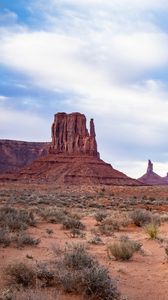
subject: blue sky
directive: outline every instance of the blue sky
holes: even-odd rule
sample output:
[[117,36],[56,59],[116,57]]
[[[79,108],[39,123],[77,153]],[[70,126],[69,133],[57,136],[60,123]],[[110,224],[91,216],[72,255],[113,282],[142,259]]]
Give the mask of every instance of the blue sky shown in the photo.
[[85,114],[88,118],[93,117],[95,121],[99,150],[102,158],[130,176],[139,177],[146,170],[146,162],[149,158],[155,162],[155,169],[160,175],[164,175],[168,170],[168,141],[167,137],[168,127],[168,24],[167,18],[168,6],[167,0],[69,0],[36,0],[32,1],[20,0],[15,1],[0,0],[0,134],[0,138],[35,141],[41,141],[50,140],[50,128],[54,113],[61,111],[71,112],[79,111]]

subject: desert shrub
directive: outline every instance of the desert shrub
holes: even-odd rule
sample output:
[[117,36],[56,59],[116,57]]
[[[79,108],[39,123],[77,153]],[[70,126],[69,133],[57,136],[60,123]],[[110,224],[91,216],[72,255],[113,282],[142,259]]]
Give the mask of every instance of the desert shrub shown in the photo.
[[96,211],[95,218],[98,223],[100,223],[107,217],[107,213],[104,211],[98,211],[97,213]]
[[90,244],[99,245],[103,245],[104,244],[100,236],[96,235],[94,236],[88,241]]
[[103,221],[103,224],[111,225],[113,228],[113,230],[119,230],[121,225],[121,220],[115,217],[110,217],[106,219]]
[[131,247],[133,248],[134,252],[137,252],[141,250],[142,246],[142,244],[137,241],[133,240],[132,240],[127,236],[121,236],[120,239],[120,241],[124,241],[130,243]]
[[149,223],[151,224],[147,224],[144,228],[146,232],[149,236],[151,239],[156,239],[158,236],[159,230],[158,225],[154,223]]
[[101,234],[109,236],[113,234],[115,232],[113,231],[118,231],[120,228],[120,224],[121,226],[120,220],[116,219],[118,218],[109,217],[105,219],[104,219],[99,226],[99,230]]
[[47,265],[44,263],[38,263],[36,270],[36,274],[37,278],[41,281],[43,287],[51,286],[55,285],[55,277],[56,277],[54,268],[51,268],[53,267]]
[[86,250],[86,249],[83,244],[76,244],[67,249],[64,254],[63,261],[64,265],[69,268],[75,270],[80,270],[84,268],[89,268],[92,266],[93,262],[93,260]]
[[81,215],[80,214],[75,212],[73,213],[74,212],[70,212],[68,213],[69,217],[70,217],[74,219],[79,220],[81,219]]
[[114,233],[114,229],[113,225],[103,223],[103,225],[102,223],[99,227],[100,234],[108,236],[110,236]]
[[79,293],[82,288],[82,279],[83,281],[82,275],[79,271],[75,271],[75,269],[73,272],[65,269],[60,275],[60,282],[64,292],[67,293]]
[[86,227],[85,226],[79,219],[74,219],[70,217],[66,217],[62,224],[63,229],[69,230],[72,229],[78,229],[82,230]]
[[160,216],[161,222],[164,222],[162,223],[167,222],[168,222],[168,214],[166,213],[165,213]]
[[60,277],[60,281],[63,288],[65,292],[71,292],[80,293],[84,294],[87,299],[110,300],[118,299],[119,295],[115,284],[113,279],[110,277],[107,269],[101,265],[89,255],[86,249],[83,245],[78,244],[73,246],[65,252],[62,263],[63,263],[61,270],[62,270]]
[[36,274],[35,270],[33,267],[33,266],[26,264],[22,262],[16,262],[7,266],[5,270],[5,275],[7,276],[9,284],[16,284],[21,285],[24,287],[32,286],[35,284]]
[[140,227],[146,224],[151,222],[152,215],[151,212],[141,209],[138,209],[134,211],[130,214],[130,216],[133,222],[136,226]]
[[46,210],[41,211],[41,215],[43,218],[45,220],[50,223],[54,223],[57,224],[62,223],[65,218],[66,218],[67,214],[66,210],[58,208],[59,207],[51,207],[49,208],[44,209]]
[[26,246],[36,246],[40,243],[40,239],[33,238],[33,237],[28,234],[22,233],[19,237],[18,235],[17,242],[17,246],[21,247]]
[[128,240],[120,240],[122,241],[115,242],[108,246],[107,249],[108,257],[110,258],[115,257],[116,260],[121,260],[125,261],[130,259],[133,255],[135,251],[135,248],[133,246],[132,241]]
[[11,241],[11,240],[8,230],[3,228],[0,228],[0,245],[6,246],[5,247],[10,245]]
[[94,264],[91,269],[86,269],[84,272],[84,295],[90,298],[90,297],[99,300],[112,300],[117,299],[119,298],[119,294],[117,290],[116,285],[113,279],[109,276],[109,272],[108,271],[105,267],[98,264]]
[[[91,257],[84,246],[80,244],[67,246],[62,254],[58,257],[56,261],[52,261],[48,264],[44,263],[38,263],[35,267],[22,263],[16,263],[8,266],[5,271],[6,277],[7,275],[9,284],[16,284],[27,288],[31,287],[32,288],[37,286],[41,288],[45,288],[51,286],[57,287],[57,291],[62,289],[65,293],[75,293],[84,295],[86,299],[109,300],[116,300],[120,298],[114,280],[109,275],[108,270]],[[12,300],[29,300],[50,299],[47,293],[45,299],[42,294],[40,299],[35,293],[29,294],[30,289],[26,289],[24,293],[20,289]],[[50,298],[54,300],[58,298]],[[48,294],[49,290],[47,290]]]
[[1,227],[6,228],[7,228],[11,231],[17,231],[26,229],[29,226],[35,226],[36,222],[34,216],[32,212],[29,212],[25,210],[18,210],[14,208],[5,207],[1,207],[0,210],[0,223]]
[[116,213],[112,216],[110,216],[104,219],[99,226],[99,230],[101,234],[110,235],[112,235],[114,231],[118,231],[119,230],[123,227],[127,226],[130,222],[130,219],[129,219],[127,214],[122,214]]

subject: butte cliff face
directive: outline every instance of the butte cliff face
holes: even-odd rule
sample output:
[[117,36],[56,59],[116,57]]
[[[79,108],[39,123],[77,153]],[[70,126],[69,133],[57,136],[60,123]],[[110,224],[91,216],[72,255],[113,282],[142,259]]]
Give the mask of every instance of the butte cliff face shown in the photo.
[[0,140],[0,173],[13,172],[20,169],[29,164],[39,157],[47,154],[48,152],[48,143],[28,142],[9,140]]
[[97,151],[97,147],[95,130],[94,123],[93,119],[90,120],[90,133],[86,127],[86,118],[83,114],[77,113],[68,114],[64,113],[57,113],[54,118],[54,122],[52,126],[52,142],[50,148],[50,153],[54,154],[75,155],[82,155],[80,156],[86,155],[90,156],[99,157],[99,153]]
[[75,184],[81,185],[86,184],[90,185],[95,184],[122,185],[140,185],[140,183],[134,179],[128,177],[100,159],[97,149],[96,137],[94,123],[93,119],[90,120],[90,129],[88,132],[86,125],[86,119],[84,115],[79,113],[65,114],[67,113],[59,113],[55,115],[51,131],[52,133],[52,141],[49,148],[49,154],[36,160],[30,165],[21,170],[13,180],[18,180],[26,182],[62,184],[66,184],[70,185]]
[[162,177],[157,174],[153,171],[153,164],[150,159],[149,161],[148,159],[148,164],[146,173],[141,177],[137,179],[144,184],[149,185],[164,185],[168,184],[168,176],[164,177]]

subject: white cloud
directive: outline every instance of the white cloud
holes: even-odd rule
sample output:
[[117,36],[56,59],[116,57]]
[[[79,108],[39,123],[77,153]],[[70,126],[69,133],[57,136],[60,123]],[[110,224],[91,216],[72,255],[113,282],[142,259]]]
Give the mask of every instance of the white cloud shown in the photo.
[[144,11],[145,10],[153,10],[164,9],[168,7],[168,4],[166,0],[152,0],[148,1],[144,0],[119,0],[121,1],[115,0],[79,0],[81,1],[75,0],[61,0],[63,1],[55,0],[49,0],[47,4],[49,5],[46,5],[44,0],[40,0],[39,3],[37,0],[36,3],[40,6],[44,8],[44,6],[47,7],[58,7],[63,5],[67,5],[71,6],[74,5],[78,7],[87,7],[91,8],[92,6],[96,8],[103,7],[103,9],[108,8],[112,8],[118,10],[116,11],[125,10],[129,10],[140,9]]
[[[41,25],[43,29],[36,31],[17,26],[1,32],[0,63],[29,77],[36,86],[47,90],[60,91],[75,95],[75,99],[69,100],[69,106],[74,110],[80,110],[89,115],[95,116],[99,142],[102,149],[104,141],[108,139],[108,146],[112,148],[111,155],[108,150],[104,149],[104,157],[108,156],[111,161],[115,159],[123,163],[116,154],[117,150],[115,145],[132,145],[135,149],[140,148],[137,158],[143,148],[153,155],[152,149],[157,149],[162,153],[163,149],[167,149],[167,138],[168,124],[167,120],[168,102],[168,90],[162,79],[156,81],[152,74],[161,72],[168,67],[168,35],[155,25],[153,11],[168,9],[168,2],[163,0],[158,1],[130,0],[77,0],[51,0],[46,6],[46,1],[34,2],[45,18],[46,23]],[[27,138],[35,138],[38,134],[34,132],[26,116],[25,128],[29,128]],[[24,121],[22,116],[17,123],[18,129]],[[131,174],[136,172],[135,167],[127,167]],[[14,112],[13,123],[17,120],[18,113]],[[37,115],[32,121],[33,126],[38,120]],[[17,135],[20,139],[23,133],[16,130]],[[47,124],[39,119],[42,128]],[[138,166],[142,170],[142,163],[138,161]],[[6,134],[6,123],[2,128]],[[13,113],[10,111],[6,111],[8,115]],[[131,155],[127,154],[129,159]]]
[[9,98],[8,97],[1,95],[0,96],[0,101],[5,101]]
[[0,123],[0,135],[1,139],[11,139],[16,140],[14,139],[25,141],[41,141],[50,140],[50,121],[38,116],[34,113],[25,112],[17,110],[14,110],[8,109],[4,107],[0,107],[0,116],[1,114]]

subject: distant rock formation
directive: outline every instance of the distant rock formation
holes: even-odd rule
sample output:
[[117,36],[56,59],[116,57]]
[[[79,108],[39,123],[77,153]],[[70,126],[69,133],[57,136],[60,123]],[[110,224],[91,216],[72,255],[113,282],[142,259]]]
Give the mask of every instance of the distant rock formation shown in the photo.
[[153,162],[152,164],[151,160],[148,160],[147,174],[149,175],[153,173]]
[[143,177],[138,178],[138,182],[139,181],[146,185],[164,185],[168,184],[168,173],[166,177],[162,177],[157,174],[153,171],[153,162],[152,164],[151,160],[148,160],[147,172],[142,176]]
[[0,140],[0,173],[13,172],[33,162],[37,158],[47,154],[48,152],[48,143],[32,142],[28,142],[9,140]]
[[93,119],[90,120],[90,134],[86,127],[86,118],[83,114],[77,113],[65,114],[67,113],[57,113],[54,118],[54,122],[52,126],[52,142],[50,148],[50,154],[54,154],[77,155],[87,155],[97,157],[99,157],[99,153],[97,151],[97,147],[95,130],[94,123]]
[[57,113],[54,117],[54,122],[51,129],[52,135],[52,141],[49,148],[49,154],[39,158],[31,164],[9,178],[8,176],[1,178],[1,180],[15,180],[24,182],[47,183],[55,184],[80,185],[86,184],[87,185],[101,184],[114,185],[141,185],[141,183],[134,179],[130,178],[121,172],[115,169],[109,164],[100,159],[97,149],[96,137],[94,123],[93,119],[90,120],[90,131],[89,133],[86,127],[86,119],[84,115],[79,113],[73,113],[69,114],[63,113]]

